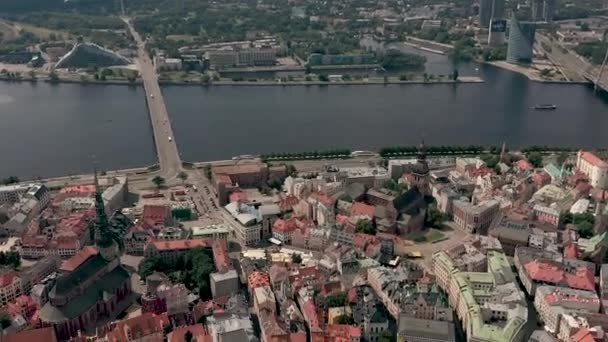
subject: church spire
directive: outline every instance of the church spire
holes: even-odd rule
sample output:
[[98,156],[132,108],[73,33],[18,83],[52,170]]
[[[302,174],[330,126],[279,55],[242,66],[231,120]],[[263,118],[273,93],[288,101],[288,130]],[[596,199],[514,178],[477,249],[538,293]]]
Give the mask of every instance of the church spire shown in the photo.
[[424,138],[422,138],[421,142],[418,148],[417,156],[418,162],[425,162],[426,160],[426,148],[424,140]]
[[95,222],[96,230],[96,234],[95,238],[97,243],[101,238],[102,233],[106,230],[109,225],[108,218],[105,209],[101,188],[100,189],[96,168],[94,172],[95,195],[95,199],[96,217]]
[[110,231],[110,226],[107,214],[106,215],[105,205],[103,200],[101,188],[100,188],[97,174],[97,170],[95,167],[94,173],[95,195],[95,202],[96,216],[94,224],[95,234],[95,244],[100,254],[108,261],[116,258],[118,254],[118,247],[112,237]]

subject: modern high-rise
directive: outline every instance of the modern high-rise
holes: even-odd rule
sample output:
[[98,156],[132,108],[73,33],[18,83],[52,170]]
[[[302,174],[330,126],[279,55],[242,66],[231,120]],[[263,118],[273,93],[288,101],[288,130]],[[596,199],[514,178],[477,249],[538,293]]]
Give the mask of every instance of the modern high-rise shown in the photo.
[[533,21],[542,21],[549,22],[553,21],[553,17],[556,10],[557,0],[533,0],[531,3],[531,12]]
[[532,22],[520,22],[513,16],[510,21],[508,45],[506,61],[513,64],[522,63],[529,63],[532,61],[533,53],[533,48],[536,24]]
[[480,0],[479,16],[480,26],[482,28],[489,28],[492,19],[499,19],[504,18],[505,12],[505,0]]

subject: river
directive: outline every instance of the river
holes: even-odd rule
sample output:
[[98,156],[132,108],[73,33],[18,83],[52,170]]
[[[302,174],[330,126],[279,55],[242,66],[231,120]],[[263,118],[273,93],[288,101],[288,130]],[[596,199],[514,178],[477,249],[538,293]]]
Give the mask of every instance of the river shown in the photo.
[[15,174],[21,178],[28,178],[65,175],[92,171],[94,158],[102,170],[143,166],[156,163],[156,159],[149,121],[145,105],[143,89],[125,86],[64,84],[52,85],[40,82],[35,84],[27,83],[10,83],[0,82],[0,178]]
[[[606,147],[606,132],[608,128],[608,102],[596,95],[585,85],[537,84],[518,74],[491,66],[460,65],[460,75],[478,75],[487,82],[480,84],[440,85],[314,86],[242,86],[192,87],[170,86],[163,88],[175,135],[183,160],[194,161],[225,159],[235,155],[334,148],[373,149],[388,145],[415,144],[424,136],[428,144],[501,144],[504,140],[511,148],[534,144],[591,147]],[[0,177],[15,175],[22,177],[51,176],[90,171],[93,154],[103,170],[149,165],[155,162],[154,147],[142,89],[123,86],[103,86],[64,84],[59,85],[19,83],[0,83],[0,150],[1,154]],[[448,74],[454,69],[445,56],[427,54],[427,73]],[[545,103],[555,104],[558,108],[553,111],[533,111],[532,106]]]

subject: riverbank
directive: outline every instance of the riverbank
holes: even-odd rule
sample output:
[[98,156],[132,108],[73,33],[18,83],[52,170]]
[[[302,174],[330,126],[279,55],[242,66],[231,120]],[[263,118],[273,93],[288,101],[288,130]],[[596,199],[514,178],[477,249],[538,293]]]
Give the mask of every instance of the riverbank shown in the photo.
[[[535,67],[538,64],[532,64],[532,67],[522,65],[512,64],[505,61],[484,61],[483,63],[489,64],[494,66],[520,74],[526,76],[530,80],[535,82],[551,84],[587,84],[590,82],[570,81],[564,78],[556,79],[543,78],[541,75],[542,71]],[[548,65],[546,69],[552,69],[550,70],[555,71],[562,72],[556,66],[552,65]]]
[[456,80],[444,78],[440,79],[416,80],[400,80],[395,77],[387,79],[380,78],[357,80],[316,81],[289,81],[285,82],[277,81],[235,81],[227,80],[215,81],[208,83],[201,83],[177,81],[159,81],[159,85],[170,86],[244,86],[325,86],[343,86],[382,85],[393,84],[406,85],[437,84],[483,83],[485,81],[479,77],[473,76],[463,76]]
[[[430,84],[454,84],[481,83],[485,82],[482,78],[474,76],[461,76],[458,80],[454,80],[445,78],[440,78],[413,80],[401,80],[397,77],[391,77],[387,79],[381,78],[373,78],[358,80],[315,81],[287,81],[275,80],[271,81],[265,80],[255,81],[247,80],[242,81],[226,80],[205,82],[164,80],[159,81],[160,86],[264,86],[332,86],[341,85],[345,86],[350,85],[379,85],[394,84],[407,85]],[[52,84],[59,84],[63,83],[68,84],[95,85],[116,85],[137,87],[143,85],[139,79],[134,82],[113,80],[99,81],[101,80],[87,80],[61,79],[57,80],[43,79],[12,79],[0,78],[0,81],[11,83],[33,83],[42,82]]]

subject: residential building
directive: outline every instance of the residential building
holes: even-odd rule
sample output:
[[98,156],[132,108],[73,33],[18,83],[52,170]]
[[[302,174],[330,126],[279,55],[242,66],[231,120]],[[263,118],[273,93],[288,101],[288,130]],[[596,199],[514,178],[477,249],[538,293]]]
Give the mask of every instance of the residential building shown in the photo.
[[190,250],[198,247],[211,248],[212,244],[212,240],[204,239],[192,239],[188,240],[157,241],[150,242],[146,247],[143,255],[147,257],[156,256],[166,262],[175,262],[179,258],[186,254]]
[[145,341],[162,340],[163,336],[163,328],[170,323],[166,314],[156,315],[149,313],[145,313],[141,315],[131,318],[124,319],[116,322],[109,327],[110,330],[104,335],[98,337],[100,341],[115,342],[140,341]]
[[422,319],[403,315],[399,317],[397,335],[400,341],[415,342],[456,342],[454,322]]
[[60,260],[58,256],[49,256],[43,259],[42,259],[37,262],[31,267],[27,268],[20,272],[19,276],[21,280],[22,292],[26,294],[29,293],[34,285],[40,282],[45,278],[53,273],[58,270],[60,264]]
[[595,188],[604,189],[608,188],[608,163],[592,152],[581,151],[580,150],[577,155],[577,161],[576,166],[577,170],[581,172],[587,176],[591,185]]
[[28,330],[16,332],[11,332],[3,336],[2,341],[5,342],[31,342],[36,341],[55,342],[59,341],[56,336],[54,329],[50,327]]
[[547,285],[561,286],[574,289],[578,289],[591,291],[595,291],[595,282],[594,271],[590,270],[586,267],[580,267],[572,273],[565,272],[562,264],[547,260],[535,260],[524,264],[522,268],[518,269],[521,281],[529,295],[535,297],[538,286]]
[[239,289],[239,280],[237,272],[233,268],[222,273],[221,272],[217,272],[210,274],[210,285],[213,298],[221,297],[237,293]]
[[600,312],[600,300],[595,292],[544,285],[538,287],[534,302],[534,305],[538,313],[540,319],[545,325],[545,329],[552,333],[557,334],[560,323],[561,316],[568,311],[596,313]]
[[520,290],[515,281],[515,275],[505,254],[498,251],[487,251],[488,267],[486,272],[464,272],[458,269],[449,255],[443,251],[433,253],[433,268],[437,278],[437,284],[447,292],[449,301],[463,325],[468,341],[480,342],[487,341],[522,341],[526,335],[525,326],[527,319],[527,305],[524,293]]
[[474,205],[469,202],[459,200],[453,201],[453,220],[460,229],[472,234],[486,234],[493,220],[495,219],[499,212],[500,207],[498,202],[494,200],[487,201],[476,205]]
[[22,284],[21,279],[15,271],[11,270],[4,270],[0,275],[0,305],[5,305],[9,302],[13,301],[22,294]]
[[229,314],[215,314],[206,318],[206,323],[209,335],[213,337],[213,342],[250,342],[257,341],[249,316],[245,316],[243,317],[227,313]]
[[347,299],[350,305],[349,311],[351,311],[354,322],[361,330],[361,337],[367,341],[379,341],[381,337],[389,328],[389,321],[388,313],[372,288],[368,286],[360,286],[349,289]]
[[0,205],[6,203],[13,202],[17,202],[22,194],[27,193],[30,188],[31,184],[15,184],[11,185],[0,186]]
[[227,241],[230,230],[226,224],[214,224],[204,227],[190,227],[191,233],[191,237],[194,239],[200,238],[205,239],[219,239]]
[[489,232],[489,236],[493,237],[499,240],[504,251],[508,256],[513,256],[517,247],[524,247],[528,246],[530,235],[531,237],[531,230],[526,222],[519,222],[503,219],[498,225]]

